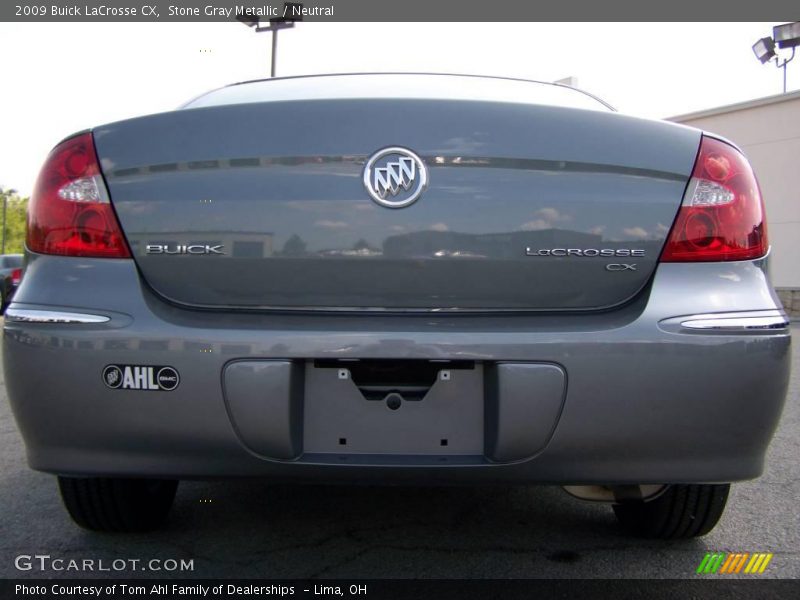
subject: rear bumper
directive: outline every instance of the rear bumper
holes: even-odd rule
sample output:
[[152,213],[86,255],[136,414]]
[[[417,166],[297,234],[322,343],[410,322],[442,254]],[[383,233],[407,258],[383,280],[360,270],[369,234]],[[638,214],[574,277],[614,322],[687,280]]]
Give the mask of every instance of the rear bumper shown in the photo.
[[[788,329],[695,328],[680,326],[686,316],[741,318],[727,313],[753,312],[755,317],[781,314],[760,262],[660,266],[650,288],[632,304],[610,313],[577,315],[432,316],[224,314],[180,309],[164,303],[142,285],[132,261],[67,259],[34,255],[12,308],[104,315],[109,321],[85,324],[5,322],[2,354],[10,402],[26,444],[31,468],[62,474],[194,478],[261,476],[287,480],[389,482],[675,483],[680,482],[726,482],[757,477],[762,471],[764,456],[782,410],[789,375],[790,339]],[[464,426],[478,435],[456,453],[403,454],[307,452],[311,359],[371,359],[469,360],[485,372],[474,386],[484,409]],[[180,386],[169,392],[110,389],[100,377],[107,365],[169,365],[180,373]],[[239,400],[233,400],[226,369],[243,364],[287,365],[274,379],[234,380]],[[564,374],[545,394],[543,380],[495,376],[506,365],[545,365]],[[525,408],[545,397],[551,399],[532,412]]]

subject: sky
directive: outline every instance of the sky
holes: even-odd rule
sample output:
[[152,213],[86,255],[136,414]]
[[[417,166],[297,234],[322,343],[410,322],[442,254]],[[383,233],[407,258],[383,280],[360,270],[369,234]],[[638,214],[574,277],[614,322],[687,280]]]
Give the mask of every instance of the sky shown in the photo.
[[[771,64],[761,66],[750,49],[755,40],[771,35],[773,23],[301,23],[279,35],[278,75],[376,71],[417,71],[499,75],[549,81],[575,76],[580,87],[602,98],[624,113],[650,118],[663,118],[781,93],[782,73]],[[212,23],[0,23],[0,186],[13,188],[27,196],[32,190],[38,170],[50,149],[66,135],[94,126],[140,115],[171,110],[207,90],[235,82],[266,77],[269,73],[270,33],[257,34],[238,22]],[[800,58],[788,68],[788,91],[800,89]]]

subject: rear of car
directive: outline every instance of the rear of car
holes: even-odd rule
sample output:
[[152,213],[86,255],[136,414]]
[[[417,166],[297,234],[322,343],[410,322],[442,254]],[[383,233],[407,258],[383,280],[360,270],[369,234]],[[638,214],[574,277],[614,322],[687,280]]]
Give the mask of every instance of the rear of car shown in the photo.
[[5,320],[3,353],[8,391],[33,468],[58,474],[66,506],[79,524],[96,529],[134,530],[152,527],[164,520],[180,478],[257,476],[292,481],[533,483],[566,485],[578,497],[612,502],[624,526],[652,537],[688,537],[708,532],[722,513],[730,482],[757,477],[781,412],[788,380],[790,339],[787,320],[769,282],[765,212],[754,173],[740,151],[729,142],[677,125],[622,116],[576,90],[532,82],[453,76],[373,75],[300,78],[242,84],[211,92],[177,111],[113,123],[71,137],[54,148],[43,169],[30,206],[27,273]]

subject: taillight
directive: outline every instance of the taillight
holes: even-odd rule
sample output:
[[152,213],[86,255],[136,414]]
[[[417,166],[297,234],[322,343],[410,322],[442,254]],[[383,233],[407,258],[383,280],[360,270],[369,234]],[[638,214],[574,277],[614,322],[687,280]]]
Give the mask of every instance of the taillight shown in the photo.
[[85,133],[62,142],[49,155],[38,177],[30,202],[28,213],[27,246],[32,252],[70,256],[128,258],[130,254],[110,202],[100,171],[91,133]]
[[11,276],[11,282],[13,286],[18,286],[21,281],[22,275],[22,268],[17,268],[12,271]]
[[665,262],[700,261],[727,261],[752,259],[762,257],[767,253],[768,247],[764,207],[758,184],[752,169],[745,157],[731,145],[716,139],[704,136],[691,178],[680,209],[660,259]]

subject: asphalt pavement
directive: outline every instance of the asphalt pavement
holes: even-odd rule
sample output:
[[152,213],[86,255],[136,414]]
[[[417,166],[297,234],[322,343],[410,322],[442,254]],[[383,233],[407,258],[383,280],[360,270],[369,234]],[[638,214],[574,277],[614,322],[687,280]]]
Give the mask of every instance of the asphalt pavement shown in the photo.
[[[373,578],[695,578],[695,569],[707,552],[771,552],[775,555],[762,577],[800,578],[800,352],[794,351],[792,381],[783,420],[770,449],[766,471],[760,479],[734,485],[725,515],[715,530],[703,539],[675,542],[644,541],[627,537],[617,527],[610,507],[577,501],[556,487],[404,488],[313,486],[277,486],[261,481],[182,482],[168,526],[163,531],[139,535],[97,534],[75,527],[61,506],[54,477],[27,469],[23,444],[1,385],[0,393],[0,577],[102,577]],[[101,571],[17,570],[31,562],[21,557],[37,555],[66,560],[56,565],[69,569],[69,560],[92,560],[110,569],[114,560],[142,560],[135,569]],[[181,572],[139,570],[153,558],[166,567],[175,566],[168,560],[193,560],[193,570]],[[800,325],[792,326],[797,345]]]

